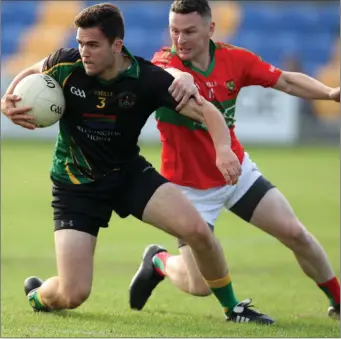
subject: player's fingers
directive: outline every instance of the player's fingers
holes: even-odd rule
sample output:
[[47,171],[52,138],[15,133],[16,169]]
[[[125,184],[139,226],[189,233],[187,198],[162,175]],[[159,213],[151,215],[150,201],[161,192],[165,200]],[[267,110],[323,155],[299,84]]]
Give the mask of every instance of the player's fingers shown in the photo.
[[11,117],[15,115],[20,115],[24,114],[32,109],[33,108],[29,107],[25,106],[26,107],[15,108],[17,107],[11,107],[7,109],[7,114],[10,118]]
[[188,93],[184,90],[180,90],[175,98],[176,101],[179,102],[183,99],[183,98],[188,97]]
[[230,185],[232,182],[231,177],[229,171],[225,168],[224,167],[221,171],[222,175],[223,175],[225,180],[228,185]]
[[7,95],[5,100],[12,101],[19,101],[22,99],[18,96],[13,94],[9,94]]
[[27,121],[21,120],[17,121],[16,120],[15,124],[27,129],[32,130],[34,130],[36,128],[36,124],[35,126],[34,124]]
[[185,94],[180,102],[176,108],[177,111],[179,111],[185,107],[188,102],[190,98],[190,95],[189,94]]
[[176,87],[177,85],[177,80],[174,80],[168,90],[170,94],[171,93],[172,93]]
[[236,171],[236,168],[234,174],[236,183],[238,181],[241,174],[241,172],[237,169]]
[[231,185],[236,185],[238,182],[238,177],[233,177],[231,181]]
[[238,175],[238,177],[241,173],[241,167],[239,161],[236,160],[236,161],[231,162],[228,167],[229,167],[230,174],[231,173],[235,174],[233,175]]
[[198,92],[194,94],[194,97],[196,101],[199,105],[202,105],[203,103],[202,97],[201,96],[199,92]]
[[237,174],[238,175],[240,176],[242,171],[241,164],[240,165],[239,161],[236,160],[234,164],[234,168]]
[[180,90],[179,87],[175,87],[172,93],[171,92],[172,97],[176,100],[176,99],[178,95]]
[[238,170],[238,175],[240,176],[242,173],[242,168],[239,163]]
[[182,87],[181,82],[178,81],[178,79],[175,79],[172,83],[168,90],[170,94],[173,94],[175,90],[177,92]]
[[235,185],[237,181],[238,176],[237,176],[233,173],[229,172],[229,177],[230,181],[229,184],[231,185]]
[[231,184],[233,185],[237,183],[240,175],[238,168],[234,166],[230,166],[229,165],[228,170],[231,180]]
[[29,115],[25,114],[19,114],[17,115],[11,116],[11,118],[10,118],[13,122],[24,121],[28,121],[33,120],[33,117]]

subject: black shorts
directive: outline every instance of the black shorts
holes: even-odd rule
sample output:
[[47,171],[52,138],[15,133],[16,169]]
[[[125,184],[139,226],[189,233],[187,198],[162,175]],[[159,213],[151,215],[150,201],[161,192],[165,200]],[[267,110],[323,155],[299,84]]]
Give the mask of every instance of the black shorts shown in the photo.
[[145,207],[157,188],[168,181],[158,173],[150,163],[141,156],[127,168],[114,171],[98,180],[91,183],[78,185],[53,183],[53,197],[52,206],[54,209],[55,231],[62,229],[73,229],[91,234],[97,237],[100,227],[107,227],[113,211],[115,212],[122,218],[132,215],[141,220]]
[[249,223],[255,210],[262,199],[268,191],[276,187],[263,176],[260,176],[253,184],[249,189],[229,210],[245,221]]

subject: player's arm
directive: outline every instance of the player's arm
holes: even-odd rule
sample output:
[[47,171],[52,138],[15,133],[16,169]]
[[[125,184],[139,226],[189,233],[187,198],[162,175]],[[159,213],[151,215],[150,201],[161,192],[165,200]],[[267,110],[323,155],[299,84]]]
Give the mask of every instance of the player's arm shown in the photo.
[[334,100],[340,103],[340,87],[336,88],[332,88],[325,85],[321,82],[305,74],[296,72],[285,72],[283,71],[277,82],[274,87],[276,89],[291,95],[306,99],[315,100]]
[[[203,105],[198,105],[194,99],[190,99],[183,109],[178,113],[173,114],[181,114],[205,124],[213,142],[216,153],[216,162],[217,166],[225,178],[228,184],[234,184],[236,183],[241,172],[240,164],[235,154],[231,149],[231,142],[230,131],[222,115],[214,105],[202,98],[203,102]],[[158,99],[157,108],[164,106],[174,110],[176,109],[177,103],[168,92],[169,84],[175,79],[169,74],[160,69],[154,71],[155,77],[153,93],[156,94]]]
[[259,85],[266,87],[271,87],[294,96],[300,97],[306,99],[320,99],[340,101],[340,87],[336,88],[332,88],[325,85],[319,81],[302,73],[294,72],[289,72],[283,71],[264,61],[256,55],[249,51],[241,49],[232,52],[236,58],[238,56],[238,62],[241,67],[242,86]]
[[[20,72],[13,80],[7,89],[4,95],[1,100],[1,111],[14,123],[28,129],[35,129],[36,126],[29,121],[34,118],[26,114],[32,108],[30,107],[15,108],[15,103],[21,99],[14,96],[13,92],[18,83],[23,79],[29,75],[41,73],[49,70],[59,63],[76,61],[79,56],[78,50],[74,49],[67,49],[61,48],[47,57],[28,68]],[[58,72],[54,76],[58,82]]]
[[10,84],[1,100],[1,109],[2,113],[12,120],[12,122],[25,128],[33,130],[37,127],[29,121],[34,118],[26,113],[31,110],[31,107],[25,107],[17,108],[15,105],[16,102],[20,101],[20,98],[14,95],[13,94],[15,88],[20,81],[26,77],[33,74],[37,74],[42,72],[43,66],[47,59],[43,59],[30,67],[23,70],[14,78]]
[[5,93],[5,95],[12,94],[15,88],[20,81],[26,77],[30,75],[35,74],[42,73],[43,67],[45,63],[47,58],[44,58],[44,59],[25,69],[18,74],[12,81],[7,89]]
[[202,97],[203,105],[198,105],[194,99],[190,99],[188,103],[185,106],[179,113],[188,117],[192,119],[200,122],[206,125],[208,131],[211,137],[216,150],[221,148],[230,147],[231,145],[231,141],[230,132],[228,126],[227,126],[223,116],[215,106]]
[[190,99],[183,109],[179,113],[188,117],[194,120],[196,120],[206,125],[209,134],[213,142],[216,153],[216,164],[218,168],[223,175],[227,183],[232,185],[236,184],[241,173],[241,167],[238,159],[231,148],[231,140],[230,131],[222,115],[216,107],[202,97],[203,103],[202,105],[198,105],[194,99]]

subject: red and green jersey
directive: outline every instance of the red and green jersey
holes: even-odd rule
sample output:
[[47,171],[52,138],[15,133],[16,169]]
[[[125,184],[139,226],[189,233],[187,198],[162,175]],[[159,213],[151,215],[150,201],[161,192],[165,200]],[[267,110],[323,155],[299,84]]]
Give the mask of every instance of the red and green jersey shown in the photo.
[[[223,115],[230,129],[232,144],[231,146],[241,163],[244,156],[244,149],[234,134],[236,99],[242,87],[254,85],[260,85],[264,87],[273,87],[281,74],[280,70],[265,62],[258,56],[247,50],[223,43],[216,43],[210,42],[211,63],[205,72],[195,68],[191,63],[181,61],[172,48],[168,47],[163,48],[154,55],[152,62],[159,67],[168,68],[175,68],[192,74],[200,94],[215,105]],[[167,108],[161,108],[156,111],[157,125],[161,135],[162,149],[162,157],[161,172],[169,181],[181,185],[201,189],[205,189],[225,185],[226,182],[216,166],[216,156],[213,143],[205,125],[194,121]]]

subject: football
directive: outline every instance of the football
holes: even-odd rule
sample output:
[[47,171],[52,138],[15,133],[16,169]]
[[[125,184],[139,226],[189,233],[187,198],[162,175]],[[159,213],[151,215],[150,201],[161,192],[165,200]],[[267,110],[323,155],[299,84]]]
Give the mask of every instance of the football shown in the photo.
[[22,99],[16,103],[16,107],[30,107],[33,109],[25,114],[30,115],[35,119],[31,122],[40,128],[51,126],[61,119],[65,109],[65,100],[62,89],[56,80],[49,76],[44,74],[34,74],[26,77],[19,82],[15,88],[13,93]]

